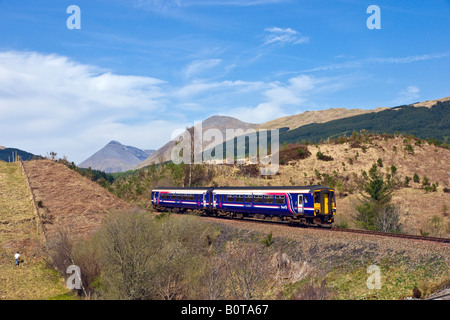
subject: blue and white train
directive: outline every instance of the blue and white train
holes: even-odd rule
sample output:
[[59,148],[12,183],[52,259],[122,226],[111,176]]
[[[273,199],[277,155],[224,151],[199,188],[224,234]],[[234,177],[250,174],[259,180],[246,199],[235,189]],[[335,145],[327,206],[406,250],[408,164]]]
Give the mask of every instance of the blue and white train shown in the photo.
[[187,210],[196,210],[210,216],[222,216],[232,218],[244,218],[267,219],[287,221],[294,224],[330,226],[334,221],[336,210],[335,190],[322,186],[314,186],[237,187],[172,188],[160,187],[152,190],[151,201],[155,209],[159,211],[172,210],[183,212]]

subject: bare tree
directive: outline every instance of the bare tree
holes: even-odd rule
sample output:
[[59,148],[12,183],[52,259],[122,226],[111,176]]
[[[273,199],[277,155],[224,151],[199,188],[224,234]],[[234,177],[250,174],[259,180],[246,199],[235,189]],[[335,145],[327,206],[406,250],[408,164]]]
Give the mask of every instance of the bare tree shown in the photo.
[[389,205],[379,208],[375,223],[377,231],[386,232],[401,232],[401,224],[399,223],[401,212],[400,214],[400,209],[396,206],[392,205]]
[[241,299],[250,300],[258,297],[268,283],[268,279],[275,272],[270,261],[267,249],[260,244],[250,244],[233,242],[229,242],[225,253],[223,257],[224,269],[228,280],[227,284],[232,299]]

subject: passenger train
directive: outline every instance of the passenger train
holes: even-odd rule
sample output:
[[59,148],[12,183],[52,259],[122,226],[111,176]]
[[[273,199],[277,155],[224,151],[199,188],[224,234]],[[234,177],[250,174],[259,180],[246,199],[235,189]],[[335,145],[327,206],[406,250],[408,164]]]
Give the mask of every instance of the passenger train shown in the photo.
[[336,213],[336,202],[334,190],[323,186],[315,185],[313,186],[287,186],[265,187],[209,187],[187,188],[176,188],[160,187],[152,190],[151,197],[152,206],[158,211],[171,210],[182,212],[189,210],[196,210],[207,216],[219,216],[233,218],[245,218],[278,220],[301,225],[316,225],[331,227]]

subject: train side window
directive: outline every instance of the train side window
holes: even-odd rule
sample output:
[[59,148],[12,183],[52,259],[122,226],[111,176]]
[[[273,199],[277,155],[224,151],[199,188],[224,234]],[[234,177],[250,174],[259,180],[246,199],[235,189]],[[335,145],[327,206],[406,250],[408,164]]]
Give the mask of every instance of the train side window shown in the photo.
[[285,202],[285,196],[275,196],[275,203],[278,204],[284,204]]
[[252,197],[253,199],[252,195],[246,195],[245,198],[245,202],[248,203],[252,203]]
[[273,204],[273,199],[275,198],[271,195],[264,195],[264,203],[267,204]]
[[182,200],[187,200],[187,195],[185,194],[182,195]]
[[243,195],[236,195],[236,202],[241,202],[242,204],[243,200]]
[[254,202],[257,203],[263,203],[263,196],[261,195],[255,195],[254,198]]
[[227,202],[234,202],[235,200],[235,196],[233,195],[228,195],[226,196],[227,198]]
[[188,200],[194,200],[194,195],[193,194],[189,194],[188,196]]
[[161,195],[161,199],[166,199],[166,193],[162,193]]

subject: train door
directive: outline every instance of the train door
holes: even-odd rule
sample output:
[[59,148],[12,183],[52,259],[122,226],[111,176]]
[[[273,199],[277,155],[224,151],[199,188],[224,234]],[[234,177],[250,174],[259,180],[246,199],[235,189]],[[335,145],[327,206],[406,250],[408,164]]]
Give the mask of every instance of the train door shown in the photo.
[[203,195],[203,208],[206,209],[207,207],[206,192],[204,192]]
[[298,203],[297,207],[298,211],[298,214],[302,214],[304,213],[303,196],[304,195],[298,195]]
[[329,204],[330,198],[329,199],[330,195],[329,193],[323,193],[323,205],[324,203],[323,210],[323,214],[327,214],[326,215],[330,213],[329,211],[330,203]]

